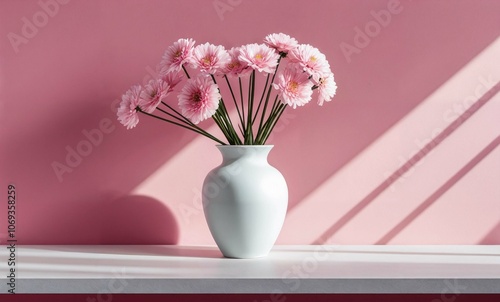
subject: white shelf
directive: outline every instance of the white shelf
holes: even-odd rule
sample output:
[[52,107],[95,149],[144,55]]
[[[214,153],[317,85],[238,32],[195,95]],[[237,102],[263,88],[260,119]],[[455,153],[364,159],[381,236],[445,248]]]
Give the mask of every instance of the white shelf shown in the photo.
[[[216,247],[165,246],[16,246],[16,293],[23,293],[258,293],[452,293],[458,291],[462,293],[500,293],[500,246],[276,246],[268,257],[256,259],[224,259]],[[0,253],[2,260],[0,264],[1,280],[0,291],[7,292],[8,250],[4,247]]]

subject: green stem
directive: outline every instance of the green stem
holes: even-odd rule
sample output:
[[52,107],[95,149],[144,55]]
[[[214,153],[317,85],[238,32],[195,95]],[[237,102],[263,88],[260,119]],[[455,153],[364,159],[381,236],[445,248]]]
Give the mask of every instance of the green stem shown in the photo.
[[[261,137],[261,135],[263,131],[263,123],[265,116],[266,111],[268,104],[269,97],[267,97],[266,100],[262,115],[259,125],[258,130],[257,137]],[[267,120],[269,120],[269,118],[273,116],[273,113],[275,109],[275,105],[277,101],[278,97],[278,95],[276,95],[275,98],[273,105],[273,106],[271,109],[270,114]]]
[[276,102],[277,98],[275,98],[275,104],[273,104],[273,107],[267,119],[264,123],[260,133],[258,137],[260,143],[261,143],[272,125],[275,119],[278,116],[280,109],[285,105],[280,102]]
[[224,118],[223,113],[222,115],[220,111],[217,112],[217,117],[219,124],[220,127],[222,127],[226,137],[228,138],[230,144],[233,145],[241,145],[241,141],[239,137],[235,131],[234,130],[233,126],[225,119]]
[[182,120],[177,117],[176,117],[170,113],[169,113],[158,107],[157,108],[158,110],[167,114],[177,119],[178,120],[182,121],[201,132],[203,132],[205,135],[212,136],[211,134],[199,127],[190,120],[176,110],[172,107],[166,103],[162,101],[161,103],[167,107],[178,115],[182,118]]
[[238,77],[239,86],[240,96],[241,105],[242,113],[242,126],[244,133],[245,131],[245,109],[243,97],[242,82],[240,77]]
[[171,106],[164,102],[164,101],[160,102],[165,106],[167,107],[178,115],[188,123],[189,123],[189,124],[194,126],[195,124],[193,123],[187,118],[182,114],[180,113]]
[[[267,108],[273,85],[278,69],[280,65],[281,59],[282,57],[280,56],[277,62],[277,67],[276,65],[275,71],[272,78],[271,83],[267,91],[266,100],[261,118],[259,125],[258,131],[260,132],[263,121],[265,118],[265,113]],[[264,92],[267,87],[267,85],[265,89],[264,87]],[[277,99],[277,97],[275,100],[275,104]]]
[[221,130],[223,134],[226,138],[228,140],[229,144],[232,144],[232,139],[227,129],[226,128],[224,123],[222,122],[220,117],[218,113],[216,112],[212,117],[215,122],[217,125]]
[[186,122],[185,120],[178,117],[158,107],[156,109],[179,121],[183,123],[187,124],[191,126],[191,124]]
[[[263,100],[266,93],[266,91],[270,76],[270,74],[268,74],[266,79],[265,86],[264,86],[262,94],[254,116],[252,121],[252,125],[254,123],[256,118],[257,118],[258,114],[259,111]],[[267,103],[267,98],[266,100],[266,105]],[[264,111],[265,113],[265,109],[264,107]],[[273,78],[274,80],[274,77]]]
[[182,68],[186,75],[189,80],[190,78],[190,76],[187,71],[184,65],[182,65]]
[[238,125],[238,127],[240,131],[240,132],[244,138],[245,133],[244,135],[244,128],[243,130],[241,125]]
[[278,98],[276,97],[273,104],[272,109],[271,107],[271,112],[274,112],[279,105],[280,103],[278,102]]
[[253,137],[252,128],[252,123],[253,105],[253,101],[255,86],[255,70],[253,70],[249,81],[249,97],[248,102],[249,106],[248,111],[247,126],[245,138],[245,144],[248,145],[253,145],[253,141],[254,141]]
[[198,131],[199,130],[187,126],[170,120],[142,111],[140,108],[137,108],[137,111],[144,114],[157,119],[176,125],[186,129],[197,133],[205,136],[221,144],[222,145],[226,145],[226,144],[215,137],[207,133],[205,133]]
[[224,114],[220,111],[215,112],[221,127],[222,126],[223,127],[227,137],[229,137],[232,139],[228,142],[232,145],[240,145],[241,141],[239,137],[235,131],[234,130],[233,126],[228,120],[224,118]]
[[272,121],[272,122],[266,131],[264,135],[261,139],[261,143],[264,144],[266,142],[272,131],[276,125],[279,119],[283,113],[287,106],[286,104],[282,104],[277,108],[279,108],[277,113]]
[[[226,125],[226,129],[228,130],[228,134],[232,137],[233,137],[233,141],[229,143],[233,144],[237,144],[239,142],[239,138],[235,130],[232,122],[228,112],[225,106],[225,104],[223,98],[221,98],[219,102],[219,108],[221,113],[220,116],[222,120]],[[211,77],[215,85],[216,84],[217,85],[216,79],[215,78],[211,73]],[[220,94],[220,88],[218,88],[219,92]]]
[[229,88],[231,94],[237,111],[240,121],[241,124],[243,124],[243,120],[239,109],[238,106],[235,96],[229,81],[226,74],[224,77]]

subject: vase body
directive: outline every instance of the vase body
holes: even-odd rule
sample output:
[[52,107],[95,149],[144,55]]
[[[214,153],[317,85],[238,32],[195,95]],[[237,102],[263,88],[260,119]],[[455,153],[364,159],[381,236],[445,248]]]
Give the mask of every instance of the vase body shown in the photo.
[[259,146],[224,146],[217,146],[223,157],[223,162],[206,176],[203,186],[202,195],[204,214],[213,237],[224,256],[232,258],[254,258],[266,256],[273,246],[281,230],[285,218],[288,202],[288,189],[283,175],[275,168],[268,163],[267,157],[273,146],[269,145]]

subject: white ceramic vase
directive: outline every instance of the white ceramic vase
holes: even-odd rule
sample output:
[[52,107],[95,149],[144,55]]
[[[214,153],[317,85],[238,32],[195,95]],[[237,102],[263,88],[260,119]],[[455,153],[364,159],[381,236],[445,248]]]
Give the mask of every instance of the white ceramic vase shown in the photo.
[[223,163],[208,173],[204,181],[202,198],[205,217],[212,235],[224,256],[232,258],[254,258],[266,256],[272,248],[280,232],[285,218],[288,202],[288,190],[286,182],[282,174],[267,162],[267,157],[273,145],[254,146],[246,145],[242,146],[226,145],[217,146],[223,156]]

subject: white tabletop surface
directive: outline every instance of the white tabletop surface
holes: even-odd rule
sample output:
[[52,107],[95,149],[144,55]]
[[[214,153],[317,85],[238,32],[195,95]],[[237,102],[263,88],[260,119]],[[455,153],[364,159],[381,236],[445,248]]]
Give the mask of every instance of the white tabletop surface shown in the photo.
[[[437,293],[459,291],[465,293],[500,293],[500,246],[276,246],[268,257],[256,259],[225,259],[216,247],[190,246],[16,246],[16,292],[21,293],[93,293],[101,291],[116,293],[296,293]],[[3,279],[0,285],[0,291],[7,292],[8,250],[4,247],[1,251],[0,271]]]

